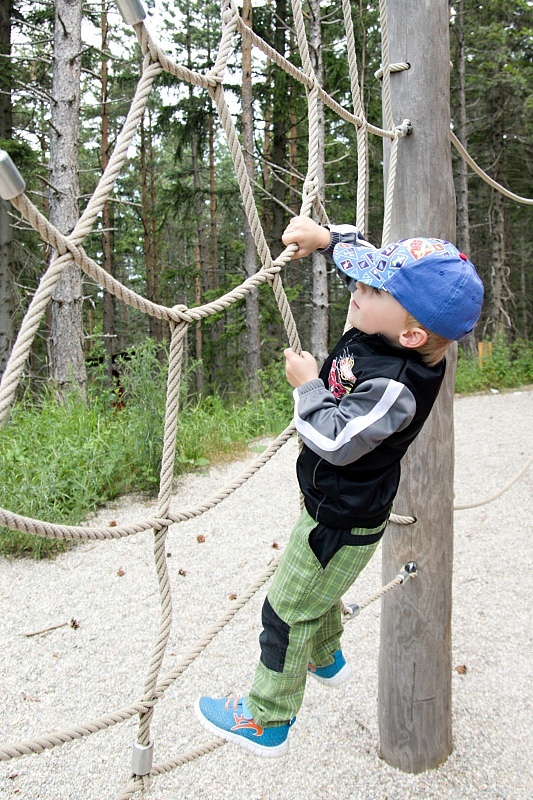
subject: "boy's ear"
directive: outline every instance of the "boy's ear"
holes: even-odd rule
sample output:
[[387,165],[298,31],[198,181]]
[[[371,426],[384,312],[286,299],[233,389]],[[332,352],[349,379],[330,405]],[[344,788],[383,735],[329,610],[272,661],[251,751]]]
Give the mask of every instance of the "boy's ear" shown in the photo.
[[428,332],[419,327],[403,330],[399,337],[399,342],[401,346],[412,349],[421,347],[428,341]]

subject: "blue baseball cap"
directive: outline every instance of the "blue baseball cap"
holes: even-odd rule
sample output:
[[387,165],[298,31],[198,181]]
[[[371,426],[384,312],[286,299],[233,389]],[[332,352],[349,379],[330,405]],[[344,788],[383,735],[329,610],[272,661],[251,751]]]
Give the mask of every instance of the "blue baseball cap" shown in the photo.
[[353,292],[357,281],[388,292],[414,317],[429,330],[451,340],[459,340],[472,330],[480,315],[484,292],[483,285],[472,262],[451,243],[445,240],[417,237],[398,241],[376,250],[370,246],[338,243],[333,250],[333,259],[339,271]]

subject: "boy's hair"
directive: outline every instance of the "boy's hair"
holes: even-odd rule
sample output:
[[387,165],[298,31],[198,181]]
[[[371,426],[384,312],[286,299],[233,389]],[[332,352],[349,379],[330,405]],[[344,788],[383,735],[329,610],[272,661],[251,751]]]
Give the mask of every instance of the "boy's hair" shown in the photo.
[[415,349],[421,356],[425,364],[429,366],[435,366],[445,357],[446,351],[453,341],[431,331],[417,320],[407,311],[406,320],[406,324],[408,328],[418,327],[423,329],[429,335],[424,345]]

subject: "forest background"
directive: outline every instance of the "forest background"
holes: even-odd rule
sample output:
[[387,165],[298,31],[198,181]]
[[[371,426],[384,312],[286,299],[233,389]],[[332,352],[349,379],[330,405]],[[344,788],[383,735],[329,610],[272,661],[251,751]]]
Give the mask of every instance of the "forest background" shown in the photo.
[[[160,464],[168,326],[121,303],[73,266],[66,269],[34,343],[10,422],[2,431],[0,505],[22,514],[76,523],[96,504],[125,490],[154,488]],[[244,212],[231,158],[208,93],[164,74],[159,77],[127,161],[98,224],[84,244],[88,254],[118,280],[155,303],[190,307],[214,300],[254,273],[259,265]],[[141,55],[133,32],[124,24],[113,2],[0,0],[0,148],[8,152],[24,177],[29,197],[63,234],[71,231],[108,161],[140,75]],[[263,432],[278,432],[289,422],[291,402],[281,363],[286,337],[270,288],[262,287],[243,301],[190,327],[186,348],[178,463],[183,468],[203,466],[209,459]],[[528,0],[459,0],[450,3],[451,117],[456,136],[488,175],[520,196],[531,196],[533,165],[533,4]],[[478,329],[461,345],[459,389],[499,388],[533,381],[530,337],[533,234],[530,208],[509,200],[471,172],[454,151],[457,210],[457,244],[477,266],[486,286],[486,301]],[[308,157],[307,103],[303,87],[266,59],[237,46],[224,85],[234,99],[233,113],[242,141],[266,239],[275,258],[282,249],[281,235],[291,215],[299,211]],[[3,200],[0,205],[0,374],[4,369],[19,325],[52,253]],[[305,347],[322,359],[345,325],[347,294],[332,270],[316,257],[292,263],[283,269],[283,282]],[[220,38],[220,5],[196,0],[146,2],[149,29],[177,62],[202,73],[212,66]],[[328,216],[334,222],[355,222],[357,167],[356,131],[325,108],[323,118],[323,193]],[[326,91],[347,109],[352,105],[341,4],[310,0],[305,5],[313,66]],[[363,104],[367,119],[381,127],[381,86],[374,74],[382,64],[378,3],[352,3]],[[242,16],[264,40],[296,65],[300,65],[289,0],[243,1]],[[379,244],[383,217],[382,139],[368,136],[369,183],[365,235]],[[1,536],[8,549],[21,547],[19,534]],[[478,359],[478,341],[492,354]],[[24,536],[22,551],[36,547]],[[39,555],[50,545],[38,542]]]

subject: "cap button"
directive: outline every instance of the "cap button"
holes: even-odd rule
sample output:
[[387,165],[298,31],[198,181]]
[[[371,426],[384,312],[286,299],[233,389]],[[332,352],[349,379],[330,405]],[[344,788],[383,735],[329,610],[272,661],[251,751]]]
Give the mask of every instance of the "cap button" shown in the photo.
[[460,252],[459,255],[459,256],[462,260],[467,261],[468,259],[468,258],[464,253]]

